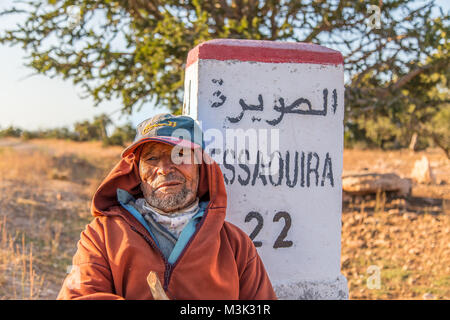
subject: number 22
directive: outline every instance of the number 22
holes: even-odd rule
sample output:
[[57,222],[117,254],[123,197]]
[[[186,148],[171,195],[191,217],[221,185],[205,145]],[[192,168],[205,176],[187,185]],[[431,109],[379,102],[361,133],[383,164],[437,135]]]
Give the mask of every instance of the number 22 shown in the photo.
[[[289,240],[284,240],[286,237],[289,230],[291,226],[291,219],[290,214],[284,211],[281,211],[276,213],[273,219],[273,222],[278,222],[283,217],[285,224],[281,232],[275,241],[273,248],[285,248],[293,246],[293,242]],[[245,222],[248,222],[255,218],[258,222],[254,230],[250,233],[249,237],[254,240],[263,227],[264,223],[264,220],[261,214],[255,211],[252,211],[247,214],[245,218]],[[259,241],[254,241],[253,240],[255,247],[261,247],[263,242]]]

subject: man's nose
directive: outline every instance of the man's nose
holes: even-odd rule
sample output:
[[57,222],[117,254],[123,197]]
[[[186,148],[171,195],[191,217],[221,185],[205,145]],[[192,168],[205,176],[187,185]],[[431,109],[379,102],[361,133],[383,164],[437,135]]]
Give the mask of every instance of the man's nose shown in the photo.
[[159,164],[158,167],[157,173],[161,175],[166,175],[172,171],[174,170],[174,164],[171,160],[170,157],[166,157],[162,159],[161,159]]

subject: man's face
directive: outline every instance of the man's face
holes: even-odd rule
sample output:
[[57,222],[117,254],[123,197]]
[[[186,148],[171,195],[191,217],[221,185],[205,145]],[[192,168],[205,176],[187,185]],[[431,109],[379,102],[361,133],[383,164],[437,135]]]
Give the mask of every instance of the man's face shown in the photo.
[[[196,198],[199,179],[199,170],[198,165],[194,163],[194,153],[189,149],[190,155],[182,155],[182,148],[179,153],[172,155],[173,146],[167,144],[155,142],[144,143],[139,162],[139,172],[141,180],[141,188],[146,200],[150,205],[159,209],[169,214],[190,205]],[[180,156],[183,156],[184,161],[176,165],[172,160],[178,163],[180,162]]]

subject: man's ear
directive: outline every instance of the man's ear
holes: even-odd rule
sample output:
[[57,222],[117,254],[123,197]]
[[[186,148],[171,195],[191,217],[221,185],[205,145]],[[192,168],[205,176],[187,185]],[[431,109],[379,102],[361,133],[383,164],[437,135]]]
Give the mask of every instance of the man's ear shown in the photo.
[[142,144],[136,148],[134,152],[135,156],[135,161],[138,169],[139,167],[140,159],[144,144]]

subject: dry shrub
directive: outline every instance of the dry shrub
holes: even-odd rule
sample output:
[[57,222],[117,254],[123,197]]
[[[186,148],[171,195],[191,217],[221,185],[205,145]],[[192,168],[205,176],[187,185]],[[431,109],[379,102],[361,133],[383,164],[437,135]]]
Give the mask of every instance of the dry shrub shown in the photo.
[[[33,265],[34,257],[32,244],[26,244],[24,234],[20,235],[17,233],[13,235],[8,233],[6,217],[4,217],[0,223],[0,294],[3,299],[38,299],[40,294],[44,288],[44,277],[38,275]],[[21,239],[19,244],[19,239]]]

